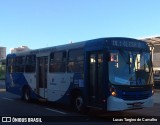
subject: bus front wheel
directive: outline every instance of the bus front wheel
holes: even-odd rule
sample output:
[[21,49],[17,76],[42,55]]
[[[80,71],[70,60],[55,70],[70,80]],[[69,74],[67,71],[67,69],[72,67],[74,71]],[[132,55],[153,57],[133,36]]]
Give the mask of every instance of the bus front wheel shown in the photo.
[[73,101],[74,106],[73,104],[75,110],[79,112],[85,111],[84,110],[84,100],[82,96],[83,95],[77,95],[74,99],[74,103]]

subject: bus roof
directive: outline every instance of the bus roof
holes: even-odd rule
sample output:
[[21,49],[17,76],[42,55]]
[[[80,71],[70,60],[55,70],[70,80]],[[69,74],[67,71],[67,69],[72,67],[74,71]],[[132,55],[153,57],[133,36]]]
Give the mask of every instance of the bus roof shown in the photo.
[[111,37],[107,38],[101,38],[89,40],[84,41],[80,42],[73,43],[67,44],[56,46],[49,47],[43,48],[32,50],[27,51],[19,53],[16,53],[16,55],[31,54],[46,53],[46,52],[66,50],[80,48],[84,48],[82,47],[89,48],[97,47],[102,48],[114,48],[133,50],[137,50],[150,51],[148,46],[146,42],[139,40],[131,38],[119,37]]

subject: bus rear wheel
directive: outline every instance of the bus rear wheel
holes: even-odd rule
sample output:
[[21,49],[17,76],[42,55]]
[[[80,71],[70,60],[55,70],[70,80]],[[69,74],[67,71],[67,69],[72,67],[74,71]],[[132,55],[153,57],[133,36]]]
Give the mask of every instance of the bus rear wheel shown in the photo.
[[24,95],[24,100],[28,102],[31,100],[30,93],[30,91],[28,87],[27,86],[24,90],[24,94],[23,97]]

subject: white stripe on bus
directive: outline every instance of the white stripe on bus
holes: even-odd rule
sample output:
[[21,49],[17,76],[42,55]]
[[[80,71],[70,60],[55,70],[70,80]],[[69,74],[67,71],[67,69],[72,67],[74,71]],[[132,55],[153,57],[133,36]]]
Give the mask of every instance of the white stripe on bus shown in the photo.
[[1,99],[10,100],[8,101],[13,101],[15,100],[8,98],[4,97]]

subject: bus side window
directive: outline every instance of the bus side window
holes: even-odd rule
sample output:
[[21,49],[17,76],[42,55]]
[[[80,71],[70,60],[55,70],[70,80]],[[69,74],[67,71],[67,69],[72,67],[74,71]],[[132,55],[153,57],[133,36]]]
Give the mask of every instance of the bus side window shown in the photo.
[[71,50],[69,51],[68,62],[68,72],[79,72],[83,73],[84,67],[84,54],[83,49],[74,49],[76,50]]
[[50,55],[50,62],[49,71],[52,72],[65,72],[66,70],[66,51],[61,51],[59,52],[52,52]]
[[15,60],[15,72],[24,72],[25,64],[25,56],[18,56],[20,57],[16,57]]
[[11,57],[13,58],[8,58],[7,61],[7,70],[9,73],[13,73],[15,70],[15,58]]
[[29,73],[34,72],[35,72],[36,66],[36,56],[34,55],[29,55],[25,57],[27,58],[26,59],[25,72]]

